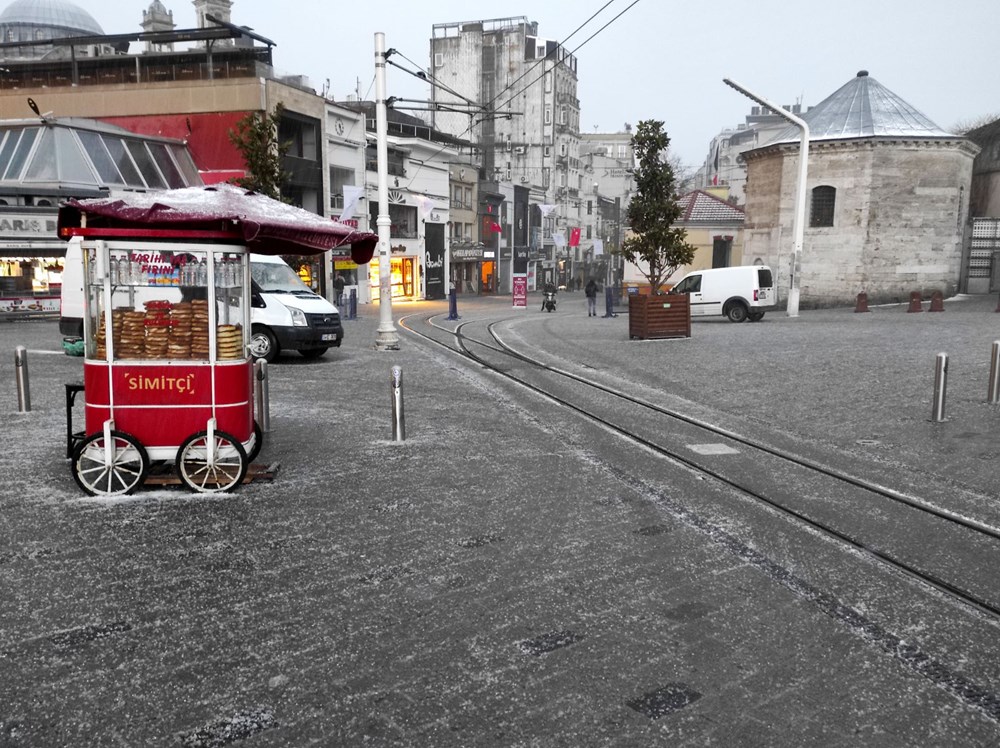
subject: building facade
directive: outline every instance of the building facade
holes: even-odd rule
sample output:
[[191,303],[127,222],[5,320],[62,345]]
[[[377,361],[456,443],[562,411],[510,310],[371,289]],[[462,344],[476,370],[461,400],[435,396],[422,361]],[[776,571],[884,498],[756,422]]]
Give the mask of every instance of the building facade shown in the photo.
[[[691,263],[681,267],[667,280],[665,287],[670,287],[687,272],[706,269],[739,266],[744,264],[743,239],[745,219],[744,209],[729,203],[727,187],[715,187],[702,190],[694,190],[679,197],[677,202],[683,212],[675,225],[685,230],[685,240],[696,249]],[[646,268],[626,262],[624,268],[624,285],[641,293],[649,293],[649,285],[643,272]]]
[[[851,304],[864,291],[872,301],[903,301],[914,291],[953,293],[959,288],[962,262],[962,236],[969,209],[969,189],[974,158],[979,149],[971,141],[943,130],[864,71],[803,115],[810,128],[806,215],[799,281],[802,304],[809,307]],[[787,127],[764,146],[745,152],[748,169],[744,263],[763,262],[776,270],[779,289],[785,294],[790,283],[799,152],[799,128]]]
[[[529,276],[534,282],[556,281],[560,262],[572,263],[575,257],[563,247],[557,247],[555,235],[568,236],[580,229],[586,191],[580,159],[579,104],[577,93],[577,60],[557,42],[540,37],[537,25],[524,16],[434,25],[430,48],[431,99],[437,108],[431,121],[436,129],[473,142],[481,155],[480,195],[501,195],[502,202],[480,199],[480,222],[498,223],[503,230],[499,238],[497,276],[491,288],[505,292],[509,287],[511,253],[519,240],[528,241]],[[515,187],[519,202],[527,206],[523,231],[515,231]]]

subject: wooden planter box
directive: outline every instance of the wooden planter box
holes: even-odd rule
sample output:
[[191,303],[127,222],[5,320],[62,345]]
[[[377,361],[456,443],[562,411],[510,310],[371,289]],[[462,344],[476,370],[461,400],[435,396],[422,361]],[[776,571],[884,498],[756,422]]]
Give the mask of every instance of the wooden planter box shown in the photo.
[[687,294],[653,296],[641,295],[629,295],[629,339],[647,339],[691,337],[691,323],[689,297]]

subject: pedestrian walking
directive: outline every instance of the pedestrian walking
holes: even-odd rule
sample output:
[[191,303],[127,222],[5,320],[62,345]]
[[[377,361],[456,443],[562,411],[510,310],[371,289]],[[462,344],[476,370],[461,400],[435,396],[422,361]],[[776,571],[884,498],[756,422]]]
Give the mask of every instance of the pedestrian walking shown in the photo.
[[345,282],[340,272],[338,272],[333,280],[333,286],[335,294],[335,304],[338,308],[342,305]]
[[596,303],[598,291],[598,285],[592,277],[588,282],[585,288],[586,299],[587,301],[588,316],[596,316]]

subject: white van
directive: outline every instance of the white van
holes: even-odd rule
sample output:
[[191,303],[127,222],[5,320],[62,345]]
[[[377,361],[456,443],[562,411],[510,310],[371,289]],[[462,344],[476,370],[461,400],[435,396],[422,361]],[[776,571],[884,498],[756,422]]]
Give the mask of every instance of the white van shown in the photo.
[[754,265],[690,271],[668,293],[673,294],[689,294],[692,318],[723,315],[733,322],[742,322],[748,319],[753,322],[759,321],[767,311],[775,308],[777,301],[771,268],[763,265]]
[[297,274],[280,257],[252,254],[250,267],[252,283],[250,351],[254,357],[272,361],[281,350],[296,350],[305,358],[316,358],[323,355],[330,347],[340,347],[343,337],[343,327],[338,309],[326,299],[315,293],[302,282]]
[[[338,309],[326,299],[314,293],[280,257],[251,254],[251,325],[250,352],[256,358],[273,361],[282,350],[295,350],[307,358],[319,358],[331,347],[340,347],[343,337],[343,327]],[[63,346],[67,353],[82,355],[83,347],[77,342],[82,339],[84,306],[82,249],[79,239],[67,242],[63,279],[60,324]],[[180,301],[180,289],[159,286],[156,291],[161,298],[173,291]]]

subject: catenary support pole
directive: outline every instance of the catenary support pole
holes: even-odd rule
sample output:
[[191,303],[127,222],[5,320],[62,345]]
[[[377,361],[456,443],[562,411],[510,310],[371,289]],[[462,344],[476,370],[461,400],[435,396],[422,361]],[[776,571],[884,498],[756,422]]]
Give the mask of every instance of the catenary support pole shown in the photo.
[[943,422],[945,419],[945,411],[947,380],[947,372],[948,358],[947,353],[942,352],[937,354],[935,365],[934,393],[933,400],[932,421],[937,422]]
[[30,387],[27,351],[24,346],[17,346],[15,350],[15,362],[16,378],[18,401],[18,408],[19,412],[31,412]]
[[386,65],[385,34],[378,31],[375,35],[376,101],[376,138],[378,206],[377,225],[379,264],[379,324],[376,332],[375,349],[380,350],[399,350],[399,337],[392,320],[390,235],[391,221],[389,214],[387,148]]
[[400,366],[393,366],[391,372],[391,379],[392,419],[393,441],[400,442],[405,440],[405,423],[403,403],[403,394],[402,371]]

